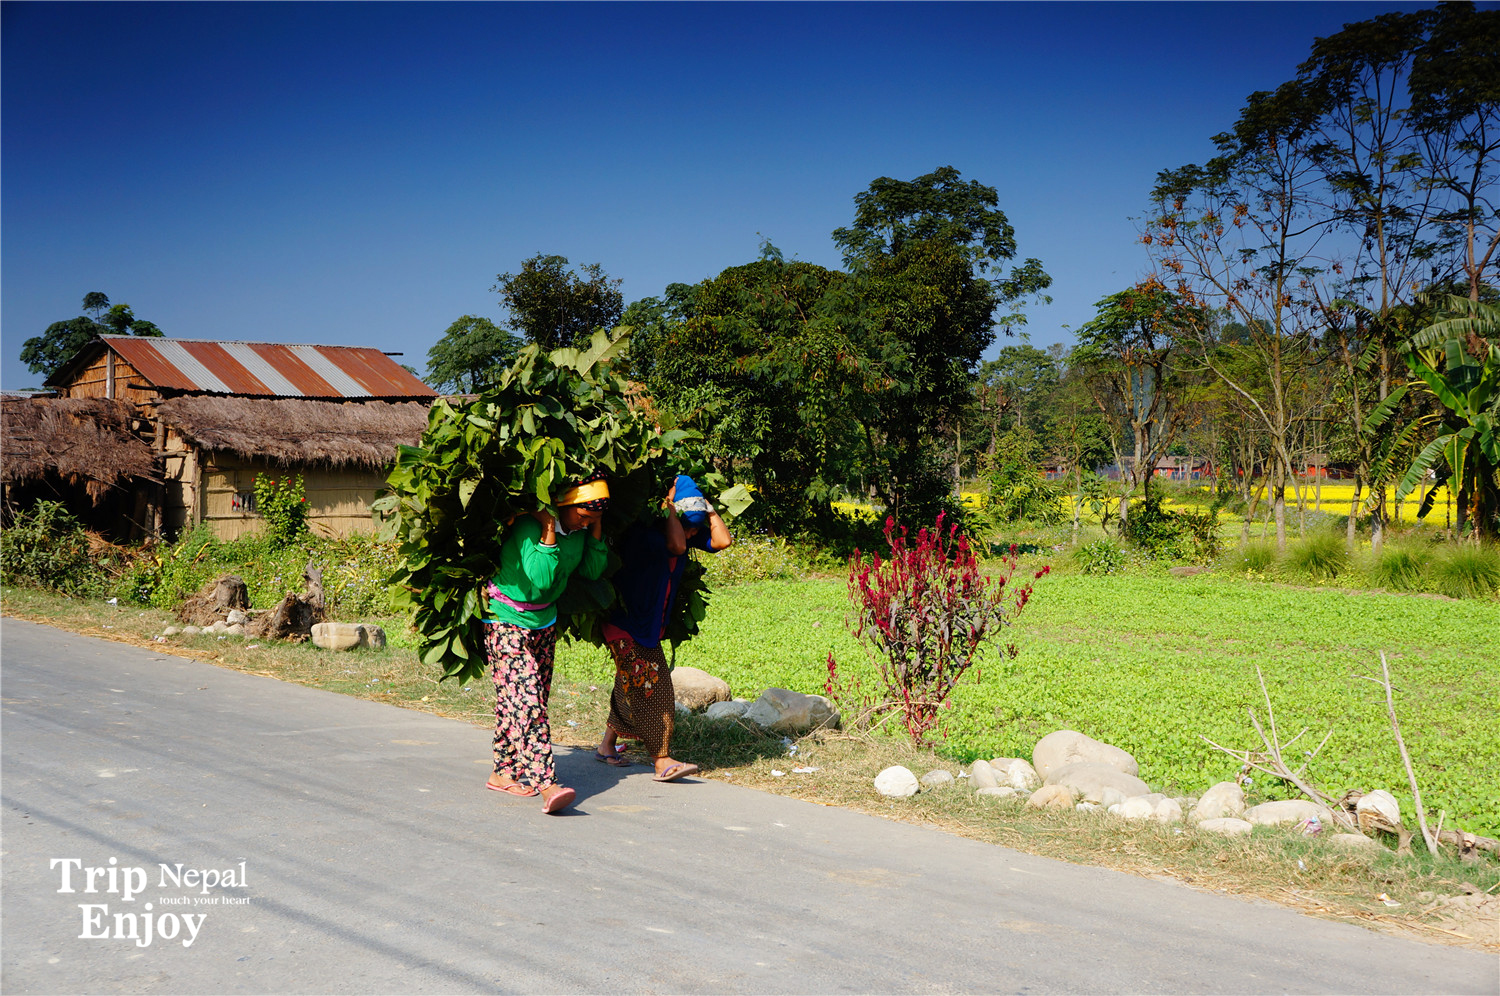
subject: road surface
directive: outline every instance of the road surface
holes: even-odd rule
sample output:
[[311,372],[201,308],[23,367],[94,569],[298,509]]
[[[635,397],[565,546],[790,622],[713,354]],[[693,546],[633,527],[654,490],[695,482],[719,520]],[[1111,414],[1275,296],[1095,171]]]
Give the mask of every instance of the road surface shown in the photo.
[[485,791],[490,737],[484,729],[7,618],[2,625],[0,793],[3,797],[0,986],[6,992],[543,992],[678,993],[1009,992],[1500,992],[1500,958],[1395,938],[1277,908],[1040,858],[926,829],[708,781],[654,784],[643,766],[621,771],[593,762],[588,751],[560,751],[560,776],[580,791],[574,811],[545,817],[536,802]]

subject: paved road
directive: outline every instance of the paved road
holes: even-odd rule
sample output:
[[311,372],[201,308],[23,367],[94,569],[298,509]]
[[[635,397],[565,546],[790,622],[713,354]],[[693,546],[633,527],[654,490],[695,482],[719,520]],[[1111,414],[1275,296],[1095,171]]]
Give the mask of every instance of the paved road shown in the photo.
[[[488,734],[461,723],[224,670],[205,664],[7,619],[3,625],[3,890],[0,986],[6,992],[1351,992],[1500,992],[1500,958],[1395,939],[1285,911],[1102,870],[1076,867],[893,822],[706,781],[665,785],[594,763],[587,752],[562,751],[559,768],[581,797],[571,815],[544,817],[535,802],[486,793]],[[225,884],[190,884],[192,870],[211,871]],[[79,936],[125,932],[132,913],[139,939]],[[141,944],[151,902],[152,943]]]

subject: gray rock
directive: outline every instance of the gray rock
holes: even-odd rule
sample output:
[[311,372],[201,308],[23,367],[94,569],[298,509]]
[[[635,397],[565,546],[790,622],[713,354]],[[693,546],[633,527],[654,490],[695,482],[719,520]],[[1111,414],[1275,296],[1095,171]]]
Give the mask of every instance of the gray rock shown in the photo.
[[1016,789],[1010,786],[999,786],[995,787],[985,787],[977,789],[975,795],[996,798],[1011,798],[1018,797],[1021,793]]
[[218,634],[222,634],[226,632],[228,628],[228,624],[224,620],[219,620],[212,624],[212,626],[204,628],[206,631]]
[[181,628],[182,635],[198,635],[202,633],[202,628],[194,625],[187,625]]
[[227,626],[225,630],[226,635],[243,636],[245,631],[244,625],[240,623],[232,623]]
[[874,780],[875,789],[882,796],[889,798],[906,798],[915,794],[921,789],[918,780],[910,770],[898,765],[889,767],[880,772]]
[[1124,794],[1127,799],[1146,795],[1151,791],[1148,785],[1136,777],[1105,764],[1094,762],[1079,762],[1053,771],[1046,779],[1046,785],[1066,785],[1082,797],[1083,801],[1102,802],[1104,790],[1112,788]]
[[246,612],[238,608],[234,608],[229,611],[225,620],[228,626],[243,625],[249,621],[249,617]]
[[1259,804],[1243,812],[1243,819],[1253,824],[1262,825],[1275,825],[1294,824],[1307,819],[1316,818],[1327,825],[1332,823],[1332,814],[1327,808],[1307,800],[1283,800]]
[[1126,800],[1126,802],[1108,807],[1108,812],[1112,815],[1131,820],[1149,819],[1154,815],[1155,805],[1144,796],[1138,796]]
[[731,689],[727,682],[698,668],[687,666],[677,666],[671,673],[675,701],[694,711],[702,710],[715,703],[731,701]]
[[748,701],[740,699],[714,702],[706,708],[704,715],[711,720],[723,720],[741,718],[752,704]]
[[1100,794],[1100,798],[1097,804],[1106,809],[1110,807],[1124,803],[1128,797],[1125,792],[1113,787],[1105,787]]
[[345,651],[359,648],[382,649],[386,646],[386,638],[383,629],[377,625],[369,624],[334,622],[322,622],[311,625],[311,638],[313,643],[320,648],[333,651]]
[[1083,802],[1075,805],[1075,811],[1082,813],[1099,813],[1103,808],[1099,803]]
[[1087,762],[1107,765],[1128,775],[1137,776],[1140,768],[1131,754],[1119,748],[1096,740],[1076,731],[1062,730],[1048,734],[1035,745],[1033,752],[1033,765],[1044,784],[1052,784],[1051,773],[1076,763]]
[[1243,790],[1237,783],[1230,781],[1221,781],[1204,793],[1190,811],[1190,818],[1197,823],[1210,818],[1239,817],[1244,813],[1245,805]]
[[1391,793],[1382,789],[1377,789],[1364,795],[1357,801],[1355,809],[1357,818],[1362,818],[1362,824],[1370,821],[1366,814],[1378,817],[1391,825],[1397,826],[1401,824],[1399,803]]
[[1231,817],[1209,818],[1198,823],[1200,829],[1228,836],[1236,836],[1250,833],[1253,828],[1252,824],[1245,820]]
[[939,788],[953,784],[956,780],[950,771],[940,769],[934,769],[921,776],[920,783],[924,788]]
[[995,758],[989,762],[1000,784],[1007,785],[1028,793],[1041,786],[1042,780],[1032,765],[1024,759],[1016,758]]
[[[176,626],[168,626],[163,631],[162,636],[172,636],[177,635],[183,631],[182,629]],[[196,631],[197,627],[191,627]]]
[[840,720],[839,714],[830,701],[823,696],[802,694],[779,688],[769,688],[744,713],[745,719],[784,734],[800,736],[819,728],[838,728]]
[[1177,800],[1169,798],[1159,801],[1154,809],[1153,816],[1158,822],[1167,823],[1181,822],[1183,818],[1183,809]]
[[969,768],[970,780],[970,786],[975,790],[998,787],[999,783],[995,773],[987,761],[980,759],[974,761]]
[[1378,841],[1359,833],[1335,833],[1324,838],[1328,843],[1334,846],[1354,850],[1364,850],[1379,851],[1384,849]]
[[1044,809],[1072,809],[1076,796],[1072,789],[1064,785],[1048,785],[1040,788],[1031,794],[1026,803],[1027,808]]

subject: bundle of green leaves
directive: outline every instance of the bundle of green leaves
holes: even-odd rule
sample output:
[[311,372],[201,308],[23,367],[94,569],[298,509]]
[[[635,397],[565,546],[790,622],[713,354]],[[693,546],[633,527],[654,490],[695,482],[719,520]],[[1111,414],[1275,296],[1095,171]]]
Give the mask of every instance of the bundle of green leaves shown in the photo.
[[[595,470],[607,473],[612,499],[603,524],[607,539],[639,519],[657,514],[671,476],[686,461],[678,446],[689,434],[680,430],[663,431],[628,403],[627,384],[611,367],[627,340],[598,331],[586,350],[563,348],[544,355],[535,345],[525,348],[495,387],[466,402],[444,398],[434,404],[419,447],[401,447],[389,483],[392,492],[375,503],[375,513],[384,517],[385,536],[398,543],[401,564],[390,579],[397,608],[413,611],[421,659],[463,683],[484,676],[482,587],[495,575],[508,525],[519,516],[542,509],[555,515],[554,496]],[[558,604],[562,636],[599,643],[599,628],[615,597],[608,580],[588,581],[575,575]],[[680,641],[694,635],[708,603],[700,569],[686,577],[667,636]]]

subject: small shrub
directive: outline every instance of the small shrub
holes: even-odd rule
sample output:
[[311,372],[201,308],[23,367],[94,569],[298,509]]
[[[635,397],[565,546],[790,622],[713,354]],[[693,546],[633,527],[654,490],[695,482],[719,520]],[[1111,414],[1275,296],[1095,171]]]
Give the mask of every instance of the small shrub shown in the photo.
[[7,584],[37,587],[75,596],[101,595],[107,587],[106,577],[90,554],[88,537],[80,523],[60,501],[40,501],[29,511],[17,514],[10,526],[0,533],[0,575]]
[[395,572],[401,562],[398,548],[393,544],[378,541],[370,537],[356,536],[327,542],[318,553],[326,564],[323,579],[326,609],[331,617],[346,619],[391,615],[395,612],[387,579]]
[[301,475],[290,475],[279,480],[264,474],[255,476],[254,492],[257,509],[266,522],[266,535],[274,546],[286,546],[292,544],[307,531],[307,510],[304,481]]
[[1387,544],[1371,566],[1369,571],[1372,582],[1378,586],[1399,591],[1422,591],[1426,583],[1425,577],[1432,557],[1431,550],[1425,545],[1404,542]]
[[[1003,573],[993,580],[983,574],[966,537],[939,515],[933,529],[922,528],[910,545],[905,527],[897,534],[894,519],[887,518],[885,531],[889,560],[874,553],[868,563],[857,553],[850,563],[848,590],[853,610],[853,635],[864,643],[878,667],[884,694],[873,711],[899,710],[914,745],[928,743],[954,686],[971,666],[984,643],[993,640],[1024,607],[1033,589],[1029,583],[1007,597],[1006,587],[1017,565],[1013,556],[1003,564]],[[838,699],[841,689],[833,653],[828,654],[828,691]],[[1040,577],[1049,571],[1045,566],[1034,575]]]
[[[1183,516],[1167,511],[1164,506],[1165,497],[1159,486],[1148,484],[1147,493],[1142,500],[1129,506],[1128,515],[1122,526],[1122,536],[1152,559],[1170,560],[1191,558],[1195,552],[1195,542]],[[1187,513],[1195,517],[1202,513]]]
[[171,610],[212,576],[217,576],[215,551],[221,544],[207,524],[200,524],[179,537],[175,543],[137,558],[121,579],[116,590],[122,596],[158,609]]
[[1226,565],[1238,572],[1261,574],[1269,573],[1276,566],[1277,552],[1273,542],[1267,541],[1252,541],[1239,548],[1238,552],[1226,560]]
[[1119,544],[1109,539],[1101,539],[1080,546],[1074,551],[1073,558],[1083,573],[1090,575],[1110,575],[1122,572],[1126,563],[1126,554]]
[[1331,533],[1323,533],[1309,536],[1290,545],[1287,552],[1286,565],[1288,569],[1313,581],[1324,581],[1331,580],[1347,572],[1349,565],[1348,553],[1342,537]]
[[784,539],[773,537],[736,538],[734,545],[725,550],[702,558],[706,569],[706,580],[714,587],[757,581],[792,578],[798,576],[800,572],[797,556]]
[[1434,588],[1440,593],[1457,598],[1493,598],[1500,593],[1500,550],[1491,545],[1476,545],[1468,543],[1458,543],[1448,547],[1431,565],[1430,575]]

